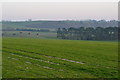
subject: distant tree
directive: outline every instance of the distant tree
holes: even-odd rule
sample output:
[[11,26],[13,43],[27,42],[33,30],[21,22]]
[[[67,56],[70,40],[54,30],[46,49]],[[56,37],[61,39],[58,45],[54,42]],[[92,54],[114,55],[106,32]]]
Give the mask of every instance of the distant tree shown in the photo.
[[32,34],[30,33],[29,31],[28,35]]
[[13,35],[16,35],[16,33],[13,33]]
[[62,38],[62,33],[61,28],[58,28],[57,33],[57,38]]
[[63,29],[58,28],[57,34],[57,38],[65,39],[78,40],[118,40],[118,36],[120,33],[118,33],[120,29],[120,28],[116,27],[106,27],[108,28],[98,27],[94,28],[90,27],[86,28],[82,27],[78,28],[74,28],[70,27],[71,28],[61,28]]
[[40,35],[38,33],[35,35]]
[[22,34],[22,32],[19,33]]

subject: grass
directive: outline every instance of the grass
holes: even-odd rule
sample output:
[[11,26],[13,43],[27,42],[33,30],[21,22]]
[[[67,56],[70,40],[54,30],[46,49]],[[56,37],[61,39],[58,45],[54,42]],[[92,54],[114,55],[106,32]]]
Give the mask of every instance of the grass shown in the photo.
[[3,38],[3,50],[2,48],[3,54],[3,78],[117,78],[118,70],[117,71],[118,65],[118,44],[117,42],[97,41],[86,41],[70,40],[66,40],[46,39],[42,39],[22,38]]

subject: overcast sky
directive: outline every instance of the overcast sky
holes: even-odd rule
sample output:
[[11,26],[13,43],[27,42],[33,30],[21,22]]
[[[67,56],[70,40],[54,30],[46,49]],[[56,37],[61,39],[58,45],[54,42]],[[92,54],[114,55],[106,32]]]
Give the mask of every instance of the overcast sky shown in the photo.
[[9,2],[7,3],[3,3],[2,6],[2,20],[25,20],[29,19],[38,20],[61,20],[65,19],[70,20],[81,20],[92,19],[99,20],[103,19],[108,20],[117,20],[118,16],[118,3],[116,2],[33,2],[35,3],[31,2],[17,2],[19,3],[13,2]]

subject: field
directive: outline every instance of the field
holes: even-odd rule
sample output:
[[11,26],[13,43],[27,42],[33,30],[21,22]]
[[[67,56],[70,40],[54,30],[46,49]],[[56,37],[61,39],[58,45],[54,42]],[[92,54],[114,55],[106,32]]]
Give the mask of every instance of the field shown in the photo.
[[3,55],[3,73],[2,71],[3,78],[117,78],[118,70],[117,71],[118,65],[118,44],[117,42],[97,41],[86,41],[70,40],[66,40],[46,39],[41,39],[23,38],[3,38],[2,57]]
[[[56,32],[40,32],[26,31],[3,31],[3,35],[4,33],[3,37],[18,37],[22,38],[20,37],[25,38],[44,38],[48,39],[48,38],[52,39],[56,39],[57,37],[56,38],[57,34]],[[29,32],[30,34],[31,35],[28,34]],[[21,34],[19,33],[22,32]],[[16,35],[13,35],[14,34]],[[37,34],[38,34],[38,35],[37,36]]]

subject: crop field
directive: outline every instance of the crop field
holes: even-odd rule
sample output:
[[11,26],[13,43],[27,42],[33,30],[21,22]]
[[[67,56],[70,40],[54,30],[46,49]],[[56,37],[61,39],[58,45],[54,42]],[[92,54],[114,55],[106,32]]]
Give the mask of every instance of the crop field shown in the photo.
[[87,41],[71,40],[67,40],[47,39],[41,39],[23,38],[3,38],[2,56],[3,56],[3,70],[2,72],[3,78],[117,78],[118,70],[117,71],[118,65],[118,44],[117,42],[97,41]]

